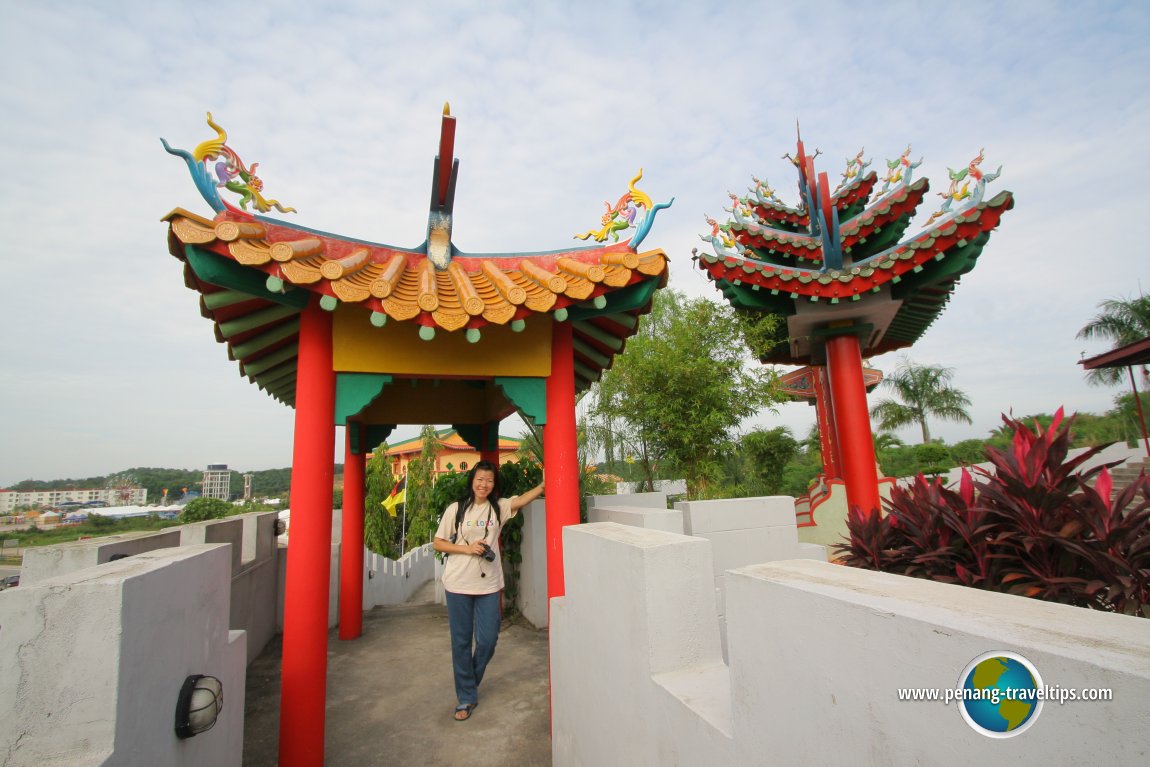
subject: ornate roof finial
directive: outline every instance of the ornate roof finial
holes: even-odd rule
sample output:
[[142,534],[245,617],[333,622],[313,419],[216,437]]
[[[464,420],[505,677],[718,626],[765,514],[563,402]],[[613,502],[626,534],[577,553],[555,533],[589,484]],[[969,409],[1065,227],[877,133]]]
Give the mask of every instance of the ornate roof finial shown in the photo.
[[[216,137],[202,142],[190,153],[185,150],[173,148],[161,137],[166,152],[184,159],[199,191],[209,205],[219,213],[227,208],[246,214],[249,203],[260,213],[268,213],[273,207],[283,213],[296,212],[294,208],[285,207],[277,200],[263,198],[263,182],[256,174],[259,163],[245,164],[239,156],[227,143],[227,132],[213,120],[212,115],[207,112],[207,125],[217,133]],[[221,188],[240,196],[240,210],[223,201],[219,194]]]
[[608,201],[604,202],[605,212],[601,217],[601,228],[597,230],[593,229],[581,234],[575,234],[573,238],[585,240],[593,238],[597,242],[605,242],[609,235],[614,242],[618,242],[620,233],[632,227],[636,230],[630,242],[632,248],[637,247],[649,230],[655,215],[658,211],[670,206],[674,199],[666,203],[654,204],[652,198],[636,186],[643,176],[643,171],[641,167],[628,186],[628,191],[621,196],[614,206]]
[[450,116],[450,105],[448,101],[445,101],[443,109],[443,116]]

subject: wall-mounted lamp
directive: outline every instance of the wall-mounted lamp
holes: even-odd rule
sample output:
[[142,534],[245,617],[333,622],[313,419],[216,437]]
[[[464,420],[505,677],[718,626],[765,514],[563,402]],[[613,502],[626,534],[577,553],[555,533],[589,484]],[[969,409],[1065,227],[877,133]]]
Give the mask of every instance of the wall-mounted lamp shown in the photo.
[[274,526],[274,532],[276,537],[282,536],[287,529],[287,525],[285,521],[281,519],[276,519]]
[[175,730],[178,737],[182,739],[189,738],[212,728],[215,724],[222,709],[222,683],[216,677],[201,675],[190,675],[185,679],[178,698],[175,721]]

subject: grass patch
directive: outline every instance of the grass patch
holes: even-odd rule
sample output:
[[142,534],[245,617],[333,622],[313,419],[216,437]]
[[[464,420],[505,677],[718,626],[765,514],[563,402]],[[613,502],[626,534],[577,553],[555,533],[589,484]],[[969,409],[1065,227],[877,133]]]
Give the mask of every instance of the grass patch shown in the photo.
[[[87,537],[101,537],[129,532],[148,531],[156,531],[182,524],[179,520],[161,520],[154,516],[125,518],[120,520],[105,517],[99,518],[95,524],[91,521],[78,525],[59,526],[52,529],[43,529],[35,527],[0,534],[0,542],[7,540],[17,540],[20,547],[33,547],[72,542]],[[19,558],[14,562],[19,565]]]

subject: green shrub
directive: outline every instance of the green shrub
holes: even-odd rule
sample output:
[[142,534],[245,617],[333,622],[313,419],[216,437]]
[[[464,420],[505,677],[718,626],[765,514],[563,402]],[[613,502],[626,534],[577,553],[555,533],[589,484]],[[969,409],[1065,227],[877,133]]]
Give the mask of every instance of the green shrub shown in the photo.
[[228,516],[236,508],[230,503],[221,499],[200,497],[192,500],[185,506],[180,516],[180,521],[186,523],[204,521]]

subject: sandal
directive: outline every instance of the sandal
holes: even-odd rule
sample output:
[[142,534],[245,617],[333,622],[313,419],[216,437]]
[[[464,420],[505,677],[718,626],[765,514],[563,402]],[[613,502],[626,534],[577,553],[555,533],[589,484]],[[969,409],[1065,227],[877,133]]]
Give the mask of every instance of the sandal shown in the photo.
[[474,703],[470,704],[461,704],[456,707],[454,717],[455,721],[465,721],[470,718],[473,709],[477,707],[478,703]]

